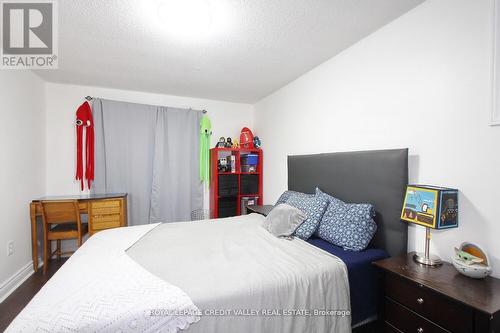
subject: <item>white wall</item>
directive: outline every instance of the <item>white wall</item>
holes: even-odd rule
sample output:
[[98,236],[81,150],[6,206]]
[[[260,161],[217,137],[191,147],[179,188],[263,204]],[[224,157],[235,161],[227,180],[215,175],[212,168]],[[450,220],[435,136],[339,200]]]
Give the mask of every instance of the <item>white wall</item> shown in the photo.
[[[43,195],[45,191],[45,134],[44,111],[44,95],[43,82],[30,71],[18,70],[1,70],[0,75],[0,122],[1,126],[0,135],[0,210],[1,214],[0,223],[0,301],[13,288],[32,272],[31,261],[31,240],[29,212],[29,203],[32,199]],[[14,240],[14,254],[8,257],[7,243]]]
[[[484,245],[493,259],[496,276],[500,276],[500,229],[498,209],[498,190],[500,186],[500,127],[489,127],[491,38],[490,29],[490,0],[429,0],[420,6],[256,104],[256,130],[262,138],[265,155],[265,201],[272,204],[286,187],[286,155],[293,154],[409,147],[411,157],[410,176],[412,181],[460,188],[460,228],[434,233],[431,249],[449,261],[453,247],[467,240]],[[409,248],[422,250],[423,235],[421,227],[410,227]]]
[[164,95],[94,87],[46,83],[46,104],[47,120],[46,124],[47,138],[47,146],[46,187],[48,195],[76,194],[80,192],[78,183],[74,181],[75,171],[75,131],[74,122],[76,109],[84,101],[84,97],[88,95],[102,98],[139,103],[198,109],[206,109],[211,120],[213,129],[212,141],[214,146],[220,136],[238,136],[242,127],[247,126],[253,127],[253,109],[252,105],[193,98]]

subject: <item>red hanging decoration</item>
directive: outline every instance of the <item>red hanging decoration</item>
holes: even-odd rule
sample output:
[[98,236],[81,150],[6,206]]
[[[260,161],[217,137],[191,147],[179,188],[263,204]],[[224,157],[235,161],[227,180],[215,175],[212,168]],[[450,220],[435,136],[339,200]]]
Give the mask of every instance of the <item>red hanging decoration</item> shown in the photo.
[[[88,102],[84,102],[78,109],[76,112],[76,124],[77,146],[76,180],[79,180],[81,185],[81,190],[84,190],[84,183],[86,178],[88,190],[89,190],[94,179],[94,125],[91,108]],[[84,175],[83,152],[83,134],[85,128],[85,175]]]

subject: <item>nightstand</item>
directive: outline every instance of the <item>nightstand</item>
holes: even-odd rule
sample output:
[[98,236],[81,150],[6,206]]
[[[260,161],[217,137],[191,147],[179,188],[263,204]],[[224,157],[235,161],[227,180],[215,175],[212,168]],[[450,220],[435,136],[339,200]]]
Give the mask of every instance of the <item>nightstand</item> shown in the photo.
[[250,213],[256,213],[260,214],[264,216],[267,216],[269,213],[274,207],[274,205],[251,205],[246,207],[249,214]]
[[491,277],[481,280],[472,279],[461,275],[449,262],[437,267],[425,266],[417,263],[412,259],[414,252],[406,255],[380,260],[373,264],[382,271],[381,282],[381,291],[379,320],[382,332],[402,332],[417,333],[440,332],[475,333],[500,332],[500,280]]

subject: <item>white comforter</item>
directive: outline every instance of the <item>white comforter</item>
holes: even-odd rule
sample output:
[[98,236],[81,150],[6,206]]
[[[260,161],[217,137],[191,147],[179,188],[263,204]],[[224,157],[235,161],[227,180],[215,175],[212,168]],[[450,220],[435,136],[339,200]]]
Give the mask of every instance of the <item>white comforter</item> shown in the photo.
[[[350,309],[349,287],[346,266],[340,259],[300,239],[287,240],[274,237],[262,227],[264,218],[256,213],[243,216],[190,223],[168,223],[160,225],[126,251],[133,259],[154,274],[179,287],[188,294],[202,313],[202,319],[189,327],[186,333],[322,333],[341,333],[350,332],[350,316],[341,316]],[[315,310],[333,310],[323,315]]]
[[142,226],[123,228],[100,232],[89,239],[61,268],[46,284],[9,326],[6,332],[166,332],[176,332],[180,329],[185,329],[200,318],[196,316],[151,316],[151,310],[160,308],[169,311],[195,314],[198,310],[187,295],[180,289],[153,275],[134,262],[124,251],[157,225]]
[[100,232],[89,239],[46,284],[8,328],[7,332],[175,332],[180,329],[195,333],[229,333],[350,332],[350,317],[329,313],[325,315],[310,312],[316,310],[350,310],[349,291],[346,266],[341,260],[303,241],[279,239],[269,234],[262,226],[263,217],[255,214],[245,216],[210,221],[129,227]]

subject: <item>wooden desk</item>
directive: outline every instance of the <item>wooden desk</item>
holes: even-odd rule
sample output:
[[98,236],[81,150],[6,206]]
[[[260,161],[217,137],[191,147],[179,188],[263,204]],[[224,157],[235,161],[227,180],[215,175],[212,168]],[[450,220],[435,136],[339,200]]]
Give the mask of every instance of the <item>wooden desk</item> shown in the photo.
[[32,252],[33,266],[35,273],[38,269],[38,257],[37,234],[37,217],[41,215],[41,206],[40,201],[57,200],[78,200],[79,204],[80,214],[88,214],[89,234],[90,236],[98,231],[113,228],[127,226],[127,193],[110,193],[108,194],[95,194],[83,196],[51,196],[43,197],[33,200],[30,204],[31,234],[32,242]]

